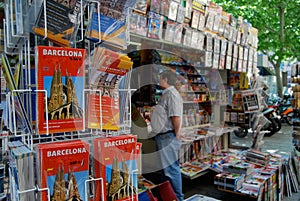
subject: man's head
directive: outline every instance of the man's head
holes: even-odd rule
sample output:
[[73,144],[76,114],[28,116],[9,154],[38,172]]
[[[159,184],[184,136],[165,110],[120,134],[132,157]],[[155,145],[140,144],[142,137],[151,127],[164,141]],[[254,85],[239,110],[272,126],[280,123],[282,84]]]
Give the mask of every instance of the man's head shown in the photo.
[[163,72],[159,74],[159,83],[161,87],[166,88],[170,86],[170,85],[175,86],[177,81],[177,77],[176,73],[170,70],[167,70],[163,71]]

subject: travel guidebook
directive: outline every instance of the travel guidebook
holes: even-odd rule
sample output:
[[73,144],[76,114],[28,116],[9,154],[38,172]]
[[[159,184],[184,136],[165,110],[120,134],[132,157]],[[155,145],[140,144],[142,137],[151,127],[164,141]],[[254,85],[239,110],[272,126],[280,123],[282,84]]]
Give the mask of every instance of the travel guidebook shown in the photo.
[[[45,90],[47,93],[40,91],[37,94],[37,112],[38,130],[39,134],[65,132],[76,131],[83,130],[83,103],[82,96],[84,88],[84,67],[85,51],[84,49],[41,46],[37,46],[36,51],[37,59],[37,90]],[[45,95],[47,95],[46,100]]]
[[[125,75],[132,66],[133,64],[130,60],[130,58],[126,56],[104,48],[98,47],[94,52],[94,57],[92,63],[93,68],[89,82],[90,88],[96,92],[90,93],[87,99],[87,112],[86,116],[88,128],[96,129],[100,129],[100,128],[108,130],[119,130],[120,124],[120,118],[119,95],[119,87],[120,81]],[[101,103],[100,101],[100,97],[99,92],[101,92]]]
[[[39,170],[38,174],[39,188],[49,188],[50,192],[50,200],[61,201],[71,200],[84,201],[89,201],[85,199],[85,182],[89,176],[89,144],[78,140],[74,141],[55,142],[44,144],[37,144],[37,158]],[[46,191],[43,191],[40,195],[42,201],[48,201]]]
[[[95,163],[94,167],[95,177],[98,178],[103,178],[103,185],[102,189],[100,182],[96,183],[95,188],[95,197],[94,201],[105,200],[103,201],[132,200],[137,200],[137,192],[138,188],[137,183],[138,164],[140,147],[136,142],[137,138],[133,135],[122,135],[120,136],[104,138],[98,138],[94,140],[94,157]],[[104,196],[104,199],[101,199],[102,192]],[[100,191],[104,188],[104,192]]]
[[[33,33],[46,37],[50,40],[59,45],[64,46],[71,46],[75,39],[80,23],[81,15],[81,11],[83,7],[84,9],[85,0],[67,0],[63,1],[55,0],[48,0],[43,2],[46,3],[46,9],[44,9],[44,5],[42,5],[34,27],[33,28]],[[46,13],[46,20],[45,17],[45,11]]]

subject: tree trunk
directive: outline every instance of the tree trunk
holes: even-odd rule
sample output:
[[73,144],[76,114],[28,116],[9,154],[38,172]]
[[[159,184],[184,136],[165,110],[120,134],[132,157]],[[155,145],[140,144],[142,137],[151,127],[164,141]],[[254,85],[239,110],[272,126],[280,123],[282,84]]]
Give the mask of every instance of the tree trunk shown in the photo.
[[276,64],[274,66],[276,78],[277,86],[278,93],[279,97],[283,98],[281,97],[283,97],[282,90],[283,92],[282,78],[280,68],[280,62],[276,62]]

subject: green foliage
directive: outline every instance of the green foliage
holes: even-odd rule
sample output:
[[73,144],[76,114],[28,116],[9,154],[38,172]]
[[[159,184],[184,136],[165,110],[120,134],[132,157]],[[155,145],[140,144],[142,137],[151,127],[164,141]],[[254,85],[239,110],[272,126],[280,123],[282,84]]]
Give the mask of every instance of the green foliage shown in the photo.
[[[292,59],[296,58],[300,61],[300,17],[299,12],[300,4],[300,0],[213,0],[215,2],[223,7],[225,11],[231,13],[235,17],[242,16],[247,21],[251,23],[253,27],[257,28],[259,31],[259,45],[258,50],[269,53],[272,52],[275,54],[269,55],[269,58],[274,64],[288,59]],[[284,21],[280,21],[280,11],[282,11],[284,15]],[[283,29],[280,28],[282,24]]]

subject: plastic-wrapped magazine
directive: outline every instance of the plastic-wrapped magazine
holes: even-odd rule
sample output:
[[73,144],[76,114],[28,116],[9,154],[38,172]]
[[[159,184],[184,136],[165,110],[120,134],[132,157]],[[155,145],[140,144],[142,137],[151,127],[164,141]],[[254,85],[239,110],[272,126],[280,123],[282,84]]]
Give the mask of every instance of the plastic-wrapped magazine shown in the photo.
[[199,194],[196,194],[184,200],[187,201],[220,201],[220,200],[210,197]]

